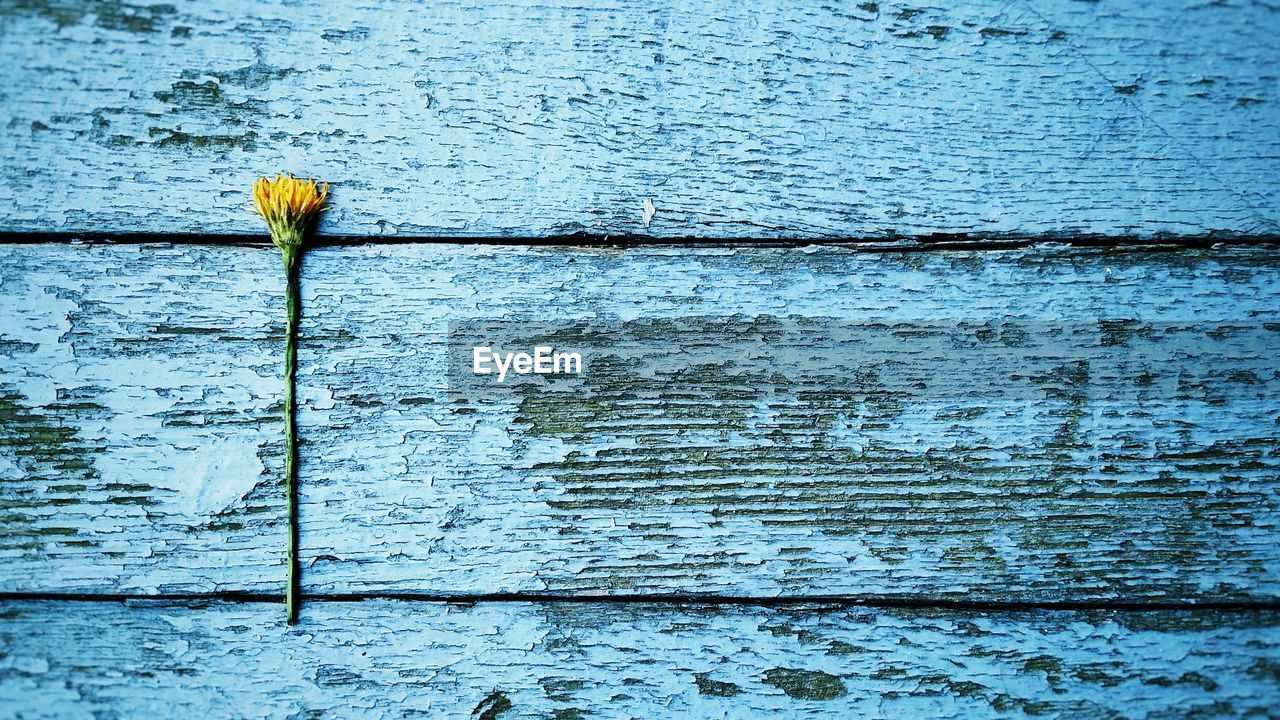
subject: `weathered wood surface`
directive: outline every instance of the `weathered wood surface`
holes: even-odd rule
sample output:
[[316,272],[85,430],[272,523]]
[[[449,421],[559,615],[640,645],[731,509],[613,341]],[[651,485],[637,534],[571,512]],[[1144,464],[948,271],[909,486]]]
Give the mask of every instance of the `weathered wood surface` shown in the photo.
[[[932,233],[1275,234],[1280,228],[1279,8],[1269,3],[1036,2],[771,4],[767,10],[739,3],[416,3],[379,0],[305,8],[280,0],[165,3],[11,0],[0,4],[0,107],[0,231],[259,232],[259,222],[246,211],[246,191],[253,176],[286,168],[339,183],[323,231],[348,235],[541,236],[575,232],[708,237],[857,237]],[[647,198],[658,210],[647,226],[642,207]]]
[[[1280,588],[1276,541],[1280,507],[1280,428],[1274,398],[1280,342],[1280,255],[1272,248],[1155,253],[1084,250],[870,254],[838,249],[549,249],[402,245],[318,250],[307,259],[300,379],[305,446],[302,480],[305,585],[316,591],[650,593],[891,596],[1041,600],[1113,598],[1159,600],[1275,597]],[[970,379],[1027,374],[1024,358],[1001,340],[961,363],[902,354],[897,374],[929,380],[924,390],[908,391],[890,375],[883,394],[867,393],[855,354],[833,375],[800,376],[781,364],[760,375],[740,374],[735,363],[700,365],[699,337],[676,333],[650,347],[692,356],[688,373],[634,378],[623,372],[588,377],[587,387],[560,394],[531,387],[475,402],[447,394],[444,324],[471,317],[529,322],[680,320],[733,317],[743,327],[768,316],[901,324],[957,319],[1035,334],[1050,324],[1096,330],[1058,345],[1045,371],[1065,393],[1001,399],[967,392]],[[1142,392],[1137,377],[1108,377],[1108,370],[1142,352],[1144,334],[1163,341],[1178,327],[1193,340],[1153,362],[1179,379]],[[1130,319],[1114,337],[1102,320]],[[929,377],[933,362],[962,375]]]
[[1044,612],[1007,614],[833,609],[574,604],[485,604],[464,608],[439,604],[367,601],[309,604],[297,629],[285,628],[276,604],[214,604],[207,606],[95,603],[2,603],[0,613],[0,716],[10,718],[195,717],[294,718],[300,717],[565,718],[656,718],[856,717],[1269,718],[1280,703],[1280,613],[1184,613]]
[[283,584],[284,507],[281,477],[280,357],[283,283],[275,250],[204,246],[115,246],[32,245],[0,247],[0,591],[200,592],[247,589],[279,590]]
[[[783,594],[971,599],[1191,601],[1272,598],[1277,594],[1277,418],[1274,404],[1280,257],[1268,248],[1142,253],[1084,250],[868,254],[839,249],[541,249],[455,245],[324,248],[311,251],[304,269],[304,321],[300,371],[304,583],[311,592],[493,593],[497,592]],[[40,245],[6,247],[3,258],[4,482],[4,590],[107,592],[279,591],[283,577],[278,435],[279,275],[274,249],[241,247]],[[961,311],[968,322],[1096,325],[1100,319],[1130,319],[1059,358],[1069,393],[1032,399],[956,396],[957,379],[930,375],[928,391],[867,394],[865,386],[823,376],[749,386],[721,373],[631,387],[623,376],[601,375],[590,399],[528,391],[462,404],[445,394],[445,324],[470,317],[568,321],[792,316],[903,323],[952,319]],[[1182,384],[1145,394],[1107,377],[1108,362],[1140,352],[1145,332],[1180,328],[1191,333],[1193,354],[1169,359]],[[1022,358],[1003,348],[966,368],[998,372]],[[1079,352],[1094,351],[1089,375],[1079,375]],[[663,348],[690,349],[676,336]]]

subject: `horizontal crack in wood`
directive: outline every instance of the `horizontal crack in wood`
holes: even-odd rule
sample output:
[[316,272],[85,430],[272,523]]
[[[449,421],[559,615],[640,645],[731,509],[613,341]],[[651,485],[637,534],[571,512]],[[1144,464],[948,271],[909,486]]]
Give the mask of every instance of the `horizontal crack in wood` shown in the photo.
[[[596,603],[629,604],[780,607],[809,606],[858,607],[892,609],[932,609],[981,612],[1058,611],[1086,611],[1093,610],[1141,612],[1188,611],[1239,612],[1280,611],[1280,599],[1192,602],[1109,600],[1079,600],[964,601],[918,597],[790,596],[755,597],[751,596],[680,594],[646,595],[642,594],[580,595],[528,593],[455,594],[443,593],[372,592],[368,593],[329,593],[303,594],[304,603],[343,603],[384,600],[470,605],[484,603],[585,604]],[[0,602],[52,601],[69,602],[124,602],[145,601],[181,603],[194,602],[281,603],[284,595],[265,593],[235,592],[144,594],[123,593],[0,592]]]

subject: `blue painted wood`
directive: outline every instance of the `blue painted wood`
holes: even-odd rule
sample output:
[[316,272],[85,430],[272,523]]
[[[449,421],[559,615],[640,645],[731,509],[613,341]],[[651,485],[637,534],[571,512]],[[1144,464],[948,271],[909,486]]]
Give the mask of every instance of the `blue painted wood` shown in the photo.
[[30,720],[166,716],[272,718],[323,717],[402,718],[730,718],[944,718],[1269,717],[1280,700],[1280,617],[1275,613],[1160,612],[1156,613],[1067,612],[1011,613],[593,604],[553,605],[486,603],[464,608],[439,604],[368,601],[308,604],[298,627],[287,630],[276,604],[217,604],[190,607],[145,603],[0,603],[0,716]]
[[[316,249],[307,260],[299,376],[305,461],[301,469],[305,585],[314,591],[648,593],[1047,600],[1194,600],[1279,596],[1280,421],[1273,398],[1280,382],[1280,258],[1272,248],[1152,253],[1038,248],[1012,252],[860,253],[840,248],[636,248],[625,250],[428,245]],[[468,366],[448,358],[449,329],[468,319],[507,320],[507,327],[478,337],[527,349],[522,339],[585,322],[603,330],[658,321],[630,355],[620,343],[585,344],[607,360],[571,387],[449,393]],[[755,346],[738,338],[800,320],[886,327],[827,342],[779,332]],[[956,321],[991,330],[940,344],[911,336]],[[885,343],[889,327],[903,332],[886,353],[842,346],[842,342]],[[1028,392],[1000,393],[1024,376],[1043,376]]]
[[[1179,601],[1272,599],[1279,589],[1276,394],[1280,257],[1269,247],[1163,252],[1036,248],[1001,252],[865,253],[839,248],[532,248],[447,245],[390,245],[314,249],[306,260],[300,369],[304,584],[309,592],[789,594],[965,599]],[[280,590],[284,578],[279,410],[282,292],[275,248],[220,247],[208,244],[104,246],[44,245],[6,246],[0,254],[0,552],[0,591],[126,593]],[[919,329],[963,319],[1049,356],[1048,366],[1001,339],[958,362],[924,342],[866,399],[857,352],[832,353],[839,373],[808,377],[793,356],[749,383],[709,371],[640,386],[617,372],[594,376],[588,393],[450,397],[446,371],[448,323],[479,317],[541,322],[734,319],[730,327],[786,317],[900,324]],[[1026,374],[1029,366],[1046,370],[1047,384],[1068,392],[998,398],[970,394],[978,380]],[[686,332],[650,342],[653,358],[705,355]],[[1140,387],[1112,368],[1141,358],[1162,379]],[[1043,346],[1040,335],[1066,327],[1069,339]],[[923,392],[896,380],[908,376],[927,381]]]
[[288,169],[338,183],[323,232],[354,235],[540,236],[579,232],[677,237],[879,237],[939,232],[1133,235],[1225,233],[1274,235],[1280,227],[1280,96],[1276,72],[1280,10],[1268,3],[1035,2],[769,4],[657,2],[417,3],[377,0],[302,9],[295,2],[248,0],[140,5],[75,1],[6,3],[0,9],[0,61],[8,74],[0,93],[0,231],[259,233],[259,221],[247,211],[247,189],[254,176]]
[[43,244],[0,246],[0,591],[197,592],[255,589],[274,592],[283,587],[284,510],[281,429],[282,276],[278,251],[261,249],[159,245],[103,246]]
[[[310,591],[819,594],[991,600],[1264,601],[1277,597],[1277,425],[1264,358],[1243,352],[1239,328],[1275,322],[1277,257],[1270,248],[1140,256],[1100,252],[859,256],[832,249],[577,251],[448,246],[319,250],[308,268],[303,422],[306,579]],[[577,232],[669,238],[908,238],[939,232],[1048,237],[1280,234],[1280,81],[1274,71],[1280,10],[1264,3],[1033,2],[743,6],[737,3],[413,3],[378,0],[310,8],[284,1],[156,4],[0,1],[0,233],[260,233],[246,202],[251,178],[284,169],[338,182],[322,232],[355,236],[540,237]],[[620,604],[311,603],[294,633],[273,603],[171,604],[0,602],[0,718],[159,715],[537,717],[761,716],[1269,716],[1278,702],[1275,612],[959,612]],[[94,248],[8,247],[0,265],[0,591],[115,593],[277,591],[284,581],[275,403],[278,275],[271,250],[209,246]],[[1236,381],[1255,371],[1256,394],[1213,405],[1182,396],[990,416],[969,404],[939,402],[898,415],[802,407],[767,435],[738,427],[726,440],[697,421],[732,422],[731,403],[655,399],[641,419],[568,399],[452,414],[439,406],[441,322],[490,313],[534,317],[551,298],[583,317],[833,313],[846,318],[1117,321],[1114,342],[1085,347],[1100,361],[1123,357],[1139,332],[1180,323],[1206,334],[1205,348],[1171,365]],[[858,458],[814,451],[815,432]],[[1088,395],[1117,389],[1090,375]]]

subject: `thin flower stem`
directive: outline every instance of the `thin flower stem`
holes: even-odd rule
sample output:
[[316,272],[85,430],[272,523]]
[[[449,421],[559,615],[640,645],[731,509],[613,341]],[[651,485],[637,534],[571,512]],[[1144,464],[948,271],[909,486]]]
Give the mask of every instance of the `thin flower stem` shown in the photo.
[[273,244],[280,250],[286,277],[286,308],[287,314],[284,375],[285,465],[285,482],[288,528],[286,605],[287,621],[290,625],[297,623],[301,598],[298,513],[298,454],[296,431],[296,366],[298,327],[301,313],[300,274],[305,237],[318,215],[326,209],[324,204],[328,194],[328,184],[317,185],[315,180],[299,180],[291,175],[278,175],[274,180],[264,177],[258,179],[253,186],[254,209],[267,223]]
[[286,608],[288,624],[297,623],[301,590],[300,583],[298,508],[298,493],[297,470],[298,459],[296,427],[295,378],[297,346],[297,333],[301,312],[300,286],[301,252],[299,248],[284,252],[282,256],[286,275],[286,306],[287,314],[284,380],[285,464],[288,527]]

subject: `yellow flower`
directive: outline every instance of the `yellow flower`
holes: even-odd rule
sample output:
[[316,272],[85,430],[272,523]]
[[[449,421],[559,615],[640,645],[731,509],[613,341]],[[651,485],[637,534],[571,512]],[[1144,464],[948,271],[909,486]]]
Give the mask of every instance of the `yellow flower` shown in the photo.
[[297,451],[295,405],[295,376],[297,361],[297,330],[301,315],[300,275],[305,235],[316,216],[325,209],[328,184],[317,185],[316,181],[297,179],[290,175],[277,175],[274,180],[263,177],[254,182],[253,191],[255,210],[267,222],[274,244],[280,249],[286,275],[285,296],[286,300],[285,383],[284,401],[285,421],[285,482],[290,533],[287,551],[286,617],[289,624],[297,622],[301,567],[298,559],[297,476]]
[[263,176],[254,183],[253,194],[256,212],[266,220],[274,243],[285,253],[286,263],[302,244],[304,235],[308,227],[317,214],[325,209],[324,203],[327,198],[328,182],[318,186],[315,180],[296,179],[291,174],[278,176],[273,180]]

